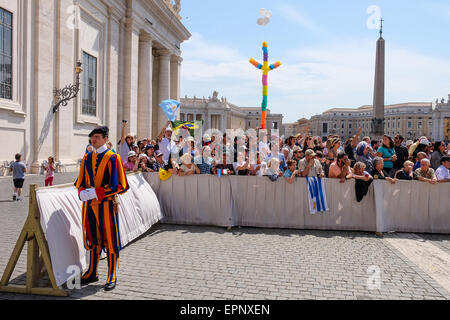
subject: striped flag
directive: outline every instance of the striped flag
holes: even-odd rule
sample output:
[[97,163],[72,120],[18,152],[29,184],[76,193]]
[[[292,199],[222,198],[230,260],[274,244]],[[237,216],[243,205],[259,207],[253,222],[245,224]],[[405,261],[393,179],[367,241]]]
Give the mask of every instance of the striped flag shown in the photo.
[[311,214],[314,214],[318,212],[325,212],[329,210],[328,205],[327,207],[326,193],[324,184],[324,180],[316,177],[307,177],[308,193],[309,205]]

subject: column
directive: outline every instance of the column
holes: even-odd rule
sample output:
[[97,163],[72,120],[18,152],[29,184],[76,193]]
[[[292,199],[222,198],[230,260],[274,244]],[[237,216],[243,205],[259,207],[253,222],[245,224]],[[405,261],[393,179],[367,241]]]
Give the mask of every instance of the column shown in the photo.
[[128,17],[126,21],[125,38],[124,67],[123,100],[123,111],[122,120],[128,120],[128,131],[137,134],[137,113],[138,81],[138,76],[139,44],[139,32],[132,17]]
[[157,51],[157,56],[159,64],[159,70],[158,93],[158,106],[157,104],[158,112],[157,111],[158,118],[157,127],[158,127],[157,131],[160,131],[167,122],[168,120],[166,115],[159,106],[160,102],[164,100],[170,99],[170,57],[171,59],[170,51],[166,49],[161,49]]
[[[55,2],[57,12],[55,24],[56,37],[55,42],[55,87],[60,88],[70,84],[74,84],[76,80],[75,66],[76,64],[76,55],[74,58],[74,52],[72,43],[74,42],[74,34],[72,30],[66,26],[66,21],[68,20],[71,13],[68,13],[66,9],[73,3],[68,0]],[[73,134],[74,112],[77,112],[77,102],[81,97],[81,90],[79,91],[78,99],[72,99],[66,107],[61,106],[59,110],[55,115],[55,151],[54,155],[56,161],[60,161],[66,168],[66,170],[72,171],[76,169],[76,163],[73,159],[81,158],[83,155],[82,151],[74,148],[72,144]],[[88,139],[84,140],[87,144]],[[80,77],[82,80],[82,73]]]
[[139,138],[146,138],[151,137],[152,121],[152,79],[153,75],[152,56],[152,41],[148,34],[141,32],[139,44],[139,63],[138,86],[138,108],[137,133]]
[[[171,58],[170,71],[170,93],[171,99],[179,101],[180,97],[180,81],[181,83],[180,75],[182,58],[178,56],[173,55]],[[178,112],[177,117],[178,120],[180,118],[179,113],[181,112]],[[194,116],[194,121],[195,119],[195,114]]]
[[[55,35],[56,29],[54,16],[55,14],[55,3],[51,1],[37,1],[34,5],[34,17],[35,21],[34,40],[34,71],[31,75],[33,78],[33,108],[30,113],[33,133],[33,161],[31,165],[31,173],[40,173],[40,162],[54,153],[54,116],[52,108],[54,83],[54,71]],[[62,107],[59,112],[67,112]]]

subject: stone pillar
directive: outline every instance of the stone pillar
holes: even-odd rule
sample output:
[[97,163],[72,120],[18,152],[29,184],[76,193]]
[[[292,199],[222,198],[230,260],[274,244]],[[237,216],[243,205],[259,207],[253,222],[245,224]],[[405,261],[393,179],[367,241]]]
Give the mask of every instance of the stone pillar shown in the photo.
[[[33,107],[30,113],[33,131],[33,138],[32,151],[33,160],[31,166],[31,173],[40,173],[40,162],[54,153],[53,143],[54,127],[54,115],[52,109],[54,82],[54,68],[55,32],[56,28],[55,23],[55,3],[52,1],[36,1],[34,8],[35,29],[34,34],[34,69],[31,75],[34,79],[33,94]],[[65,110],[61,110],[57,112],[65,112]]]
[[129,15],[126,21],[125,38],[124,67],[123,99],[123,111],[122,120],[128,120],[128,131],[137,134],[137,113],[138,81],[138,76],[139,42],[139,31],[136,26],[132,17]]
[[171,55],[169,50],[165,49],[161,49],[157,51],[157,57],[159,64],[159,70],[158,93],[158,101],[157,105],[158,111],[157,113],[158,117],[157,127],[158,127],[157,131],[160,131],[163,127],[167,123],[168,119],[166,115],[159,106],[160,102],[164,100],[170,99],[170,61]]
[[[171,99],[175,100],[180,101],[180,86],[181,78],[180,80],[182,58],[175,55],[171,57],[170,72],[170,93]],[[177,118],[178,119],[180,119],[180,111],[178,111]]]
[[379,140],[384,133],[384,117],[385,95],[385,41],[380,34],[380,37],[377,42],[376,51],[376,65],[374,87],[374,93],[373,112],[374,116],[373,121],[373,138]]
[[[76,58],[74,58],[73,43],[73,30],[67,27],[66,22],[69,18],[71,13],[67,12],[66,8],[72,4],[72,1],[66,0],[55,2],[56,6],[56,39],[55,43],[56,47],[55,52],[55,76],[54,83],[55,87],[60,88],[70,84],[74,84],[76,80],[75,66],[76,64]],[[72,159],[81,158],[83,154],[76,154],[73,149],[71,142],[73,135],[74,110],[77,111],[77,99],[72,99],[66,107],[61,106],[59,110],[55,115],[55,139],[54,154],[56,162],[59,160],[65,167],[69,171],[76,169],[76,162]],[[81,89],[78,96],[81,97]],[[79,78],[82,79],[82,74]]]
[[107,70],[105,111],[105,124],[109,127],[110,131],[109,139],[115,148],[117,142],[120,137],[118,118],[122,118],[122,110],[119,111],[119,96],[120,92],[118,89],[119,84],[120,64],[120,44],[121,32],[120,27],[121,13],[113,7],[108,7],[108,29],[107,54]]
[[140,139],[151,137],[152,130],[152,79],[153,75],[152,56],[152,39],[145,33],[141,33],[139,43],[139,63],[138,86],[138,105],[137,134]]

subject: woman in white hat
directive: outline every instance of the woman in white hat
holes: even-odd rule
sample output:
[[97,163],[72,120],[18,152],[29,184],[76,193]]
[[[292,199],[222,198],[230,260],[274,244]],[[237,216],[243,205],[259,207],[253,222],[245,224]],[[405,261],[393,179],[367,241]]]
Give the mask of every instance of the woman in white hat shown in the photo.
[[137,156],[136,152],[132,151],[129,151],[128,154],[127,160],[124,165],[124,170],[125,168],[126,172],[137,172],[138,170],[138,165]]

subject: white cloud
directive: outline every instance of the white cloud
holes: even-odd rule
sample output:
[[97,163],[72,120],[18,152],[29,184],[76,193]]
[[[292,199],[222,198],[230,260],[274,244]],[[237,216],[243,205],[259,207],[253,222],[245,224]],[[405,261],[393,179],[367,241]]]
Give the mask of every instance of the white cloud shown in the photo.
[[[339,42],[308,48],[304,48],[286,52],[283,66],[269,73],[269,109],[274,113],[284,113],[284,122],[292,122],[302,117],[310,117],[332,107],[356,107],[372,103],[375,65],[375,41],[347,39]],[[261,73],[248,63],[248,57],[244,57],[235,49],[208,42],[199,35],[194,35],[192,40],[183,47],[184,59],[182,70],[182,93],[191,96],[210,96],[213,90],[217,90],[231,102],[240,106],[259,106],[262,98],[261,86]],[[386,104],[392,103],[429,101],[446,94],[450,85],[450,62],[404,49],[387,42],[386,47]],[[210,58],[214,53],[214,59]]]

